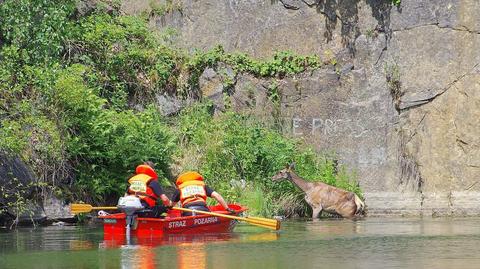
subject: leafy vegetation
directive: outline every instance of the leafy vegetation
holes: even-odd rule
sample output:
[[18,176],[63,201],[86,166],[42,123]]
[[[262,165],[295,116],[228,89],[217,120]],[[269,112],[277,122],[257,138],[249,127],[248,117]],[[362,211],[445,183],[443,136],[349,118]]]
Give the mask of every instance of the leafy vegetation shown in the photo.
[[398,64],[394,62],[395,63],[386,63],[384,67],[385,74],[387,83],[394,103],[397,111],[400,111],[400,100],[403,94],[401,89],[400,70]]
[[[321,61],[317,56],[301,56],[288,52],[278,52],[270,59],[260,61],[241,53],[227,53],[219,46],[207,51],[195,51],[192,55],[170,47],[158,36],[148,30],[146,18],[120,15],[117,6],[102,1],[92,10],[83,16],[77,11],[74,0],[60,1],[5,0],[0,5],[0,63],[0,150],[20,156],[34,169],[42,186],[54,187],[70,198],[92,202],[103,202],[124,192],[126,181],[136,164],[149,159],[157,164],[160,176],[166,180],[170,175],[170,165],[176,161],[182,169],[197,169],[205,175],[211,185],[230,200],[244,202],[262,214],[270,214],[282,211],[291,214],[304,212],[297,190],[287,182],[274,184],[269,178],[287,162],[296,161],[300,174],[310,179],[317,179],[358,192],[358,187],[347,180],[346,173],[333,173],[334,165],[330,160],[318,157],[312,150],[302,149],[297,141],[285,138],[273,128],[260,124],[252,118],[231,112],[213,118],[210,104],[196,105],[182,112],[180,116],[168,119],[161,116],[154,104],[155,96],[160,93],[201,99],[198,84],[199,77],[206,68],[224,64],[230,66],[234,73],[249,73],[258,77],[280,78],[320,67]],[[272,84],[268,93],[271,101],[279,106],[281,99],[278,85]],[[229,76],[223,85],[227,90],[233,88],[235,82]],[[172,5],[168,9],[181,8],[168,1]],[[2,191],[3,196],[10,192]]]
[[151,11],[150,15],[162,16],[168,13],[170,13],[174,11],[178,11],[182,12],[183,8],[182,3],[177,0],[167,0],[162,4],[158,3],[158,0],[149,0],[149,5],[151,9]]
[[401,2],[401,0],[391,0],[391,3],[396,6],[400,6]]

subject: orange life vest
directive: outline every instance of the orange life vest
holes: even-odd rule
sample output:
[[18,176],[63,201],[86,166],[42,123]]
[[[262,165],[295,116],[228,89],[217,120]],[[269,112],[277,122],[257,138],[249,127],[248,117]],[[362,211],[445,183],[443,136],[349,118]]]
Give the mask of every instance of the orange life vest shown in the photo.
[[137,174],[128,180],[129,184],[128,193],[138,196],[142,200],[144,201],[151,207],[155,206],[158,198],[159,198],[155,193],[148,185],[152,180],[158,180],[146,174]]
[[197,202],[201,202],[206,203],[207,196],[206,192],[205,185],[203,178],[199,173],[195,172],[186,172],[181,175],[177,178],[176,183],[180,193],[180,201],[183,207],[190,203]]

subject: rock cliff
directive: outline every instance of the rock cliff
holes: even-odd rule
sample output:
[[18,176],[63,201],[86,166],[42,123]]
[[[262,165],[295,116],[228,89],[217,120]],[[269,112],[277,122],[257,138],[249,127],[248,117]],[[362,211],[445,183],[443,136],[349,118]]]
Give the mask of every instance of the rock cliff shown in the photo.
[[[259,58],[269,58],[275,51],[288,50],[301,54],[318,54],[330,64],[313,72],[274,80],[261,79],[243,74],[236,75],[232,98],[234,107],[266,119],[274,117],[283,124],[285,132],[303,139],[321,152],[334,152],[339,160],[357,172],[370,214],[384,214],[467,215],[480,214],[480,56],[480,2],[476,0],[403,0],[399,7],[392,6],[389,1],[373,0],[213,0],[191,1],[175,1],[175,7],[162,14],[151,13],[150,22],[155,30],[175,29],[177,34],[172,42],[180,47],[207,49],[219,44],[229,51],[242,51]],[[207,70],[202,77],[201,86],[205,96],[214,99],[220,109],[223,103],[222,89],[215,89],[225,71]],[[152,9],[146,1],[124,0],[122,8],[125,13],[140,13]],[[275,102],[268,96],[272,89],[279,93],[279,102]]]

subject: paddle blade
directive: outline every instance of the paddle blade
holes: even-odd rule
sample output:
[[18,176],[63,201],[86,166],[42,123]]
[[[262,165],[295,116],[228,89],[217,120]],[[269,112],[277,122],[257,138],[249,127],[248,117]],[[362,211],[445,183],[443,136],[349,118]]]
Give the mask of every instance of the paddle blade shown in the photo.
[[281,226],[281,225],[280,221],[276,220],[272,220],[275,222],[269,222],[271,223],[265,222],[264,222],[250,218],[245,218],[244,220],[248,223],[253,225],[261,227],[266,228],[273,230],[279,230]]
[[248,219],[255,220],[261,222],[267,223],[269,224],[276,225],[279,221],[275,219],[271,219],[258,217],[247,216],[246,218]]
[[71,204],[70,206],[70,210],[72,214],[87,213],[92,211],[93,207],[89,204]]

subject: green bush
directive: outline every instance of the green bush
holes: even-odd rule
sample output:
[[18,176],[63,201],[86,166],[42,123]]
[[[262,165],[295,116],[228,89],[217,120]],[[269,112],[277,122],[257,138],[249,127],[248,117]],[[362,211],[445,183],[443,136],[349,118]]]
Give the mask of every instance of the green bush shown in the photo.
[[94,90],[88,88],[85,79],[89,77],[89,72],[84,66],[74,65],[61,73],[55,87],[56,99],[60,108],[59,114],[63,112],[63,126],[68,130],[67,149],[70,159],[75,163],[77,179],[77,186],[95,198],[100,200],[112,195],[119,195],[125,190],[126,180],[129,175],[137,164],[143,161],[150,160],[158,164],[160,177],[165,177],[168,169],[168,165],[175,145],[173,137],[157,110],[151,106],[142,112],[135,112],[128,110],[118,112],[104,107],[106,101],[96,95]]
[[58,61],[63,48],[65,38],[68,34],[70,27],[70,22],[69,17],[73,12],[75,8],[75,1],[71,0],[34,1],[28,0],[7,0],[0,4],[0,18],[2,18],[2,23],[0,23],[0,30],[4,42],[25,51],[25,63],[49,63]]
[[80,63],[92,66],[99,76],[96,84],[100,89],[101,96],[107,99],[110,105],[118,109],[126,109],[128,100],[132,100],[142,103],[148,103],[152,101],[155,93],[172,89],[175,83],[176,67],[179,60],[176,52],[160,44],[148,28],[145,20],[139,17],[131,16],[113,16],[106,14],[94,14],[80,20],[76,27],[75,32],[69,41],[69,47],[72,52],[69,56],[69,63]]
[[399,5],[400,7],[401,1],[401,0],[390,0],[392,4],[398,7]]

